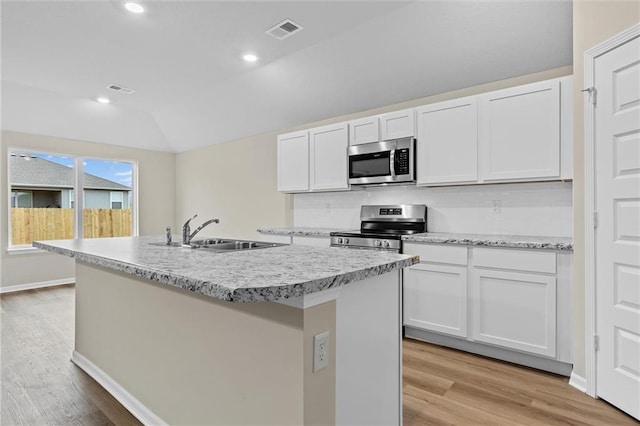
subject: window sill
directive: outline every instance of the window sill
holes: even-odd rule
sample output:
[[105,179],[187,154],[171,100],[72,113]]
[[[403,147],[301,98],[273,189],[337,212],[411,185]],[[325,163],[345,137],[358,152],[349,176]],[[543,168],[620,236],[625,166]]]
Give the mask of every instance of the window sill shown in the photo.
[[50,253],[45,250],[30,246],[26,246],[22,247],[11,247],[6,250],[9,255],[22,255],[37,254],[41,254]]

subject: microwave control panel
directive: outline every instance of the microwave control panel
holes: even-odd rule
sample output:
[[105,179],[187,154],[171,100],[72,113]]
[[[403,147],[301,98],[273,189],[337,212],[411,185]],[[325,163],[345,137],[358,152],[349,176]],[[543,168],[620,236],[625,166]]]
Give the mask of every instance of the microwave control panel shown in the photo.
[[397,149],[395,152],[395,174],[399,175],[410,174],[410,166],[409,151],[408,147],[403,149]]

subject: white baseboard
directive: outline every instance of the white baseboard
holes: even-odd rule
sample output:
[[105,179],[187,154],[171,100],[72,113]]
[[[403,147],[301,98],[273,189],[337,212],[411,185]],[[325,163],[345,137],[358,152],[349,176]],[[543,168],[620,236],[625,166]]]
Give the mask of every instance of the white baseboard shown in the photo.
[[75,276],[70,278],[66,278],[54,280],[39,282],[7,286],[0,287],[0,294],[29,290],[33,289],[49,287],[61,285],[71,284],[75,284]]
[[95,380],[133,415],[141,422],[145,425],[162,426],[169,425],[150,410],[102,370],[75,350],[72,354],[71,361]]
[[579,390],[584,393],[586,393],[586,379],[578,375],[573,371],[572,370],[569,381],[569,385]]

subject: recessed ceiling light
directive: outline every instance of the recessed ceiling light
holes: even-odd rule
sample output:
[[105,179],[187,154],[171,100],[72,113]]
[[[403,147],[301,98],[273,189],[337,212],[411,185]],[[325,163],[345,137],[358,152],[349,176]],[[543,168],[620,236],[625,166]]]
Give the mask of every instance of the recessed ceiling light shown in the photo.
[[126,2],[124,6],[127,10],[133,13],[140,14],[144,12],[145,10],[143,6],[138,3],[132,2]]
[[95,99],[97,100],[96,101],[103,104],[107,104],[111,102],[110,101],[108,98],[104,97],[99,97]]
[[249,54],[251,53],[243,55],[243,59],[247,62],[255,62],[259,59],[258,58],[255,54]]

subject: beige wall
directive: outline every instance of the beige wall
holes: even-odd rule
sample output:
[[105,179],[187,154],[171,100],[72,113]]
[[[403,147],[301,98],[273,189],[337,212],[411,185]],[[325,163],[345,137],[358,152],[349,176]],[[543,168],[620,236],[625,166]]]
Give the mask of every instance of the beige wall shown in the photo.
[[89,156],[111,159],[135,160],[138,165],[139,197],[139,235],[162,234],[167,225],[173,225],[175,221],[175,154],[135,149],[112,145],[85,142],[38,135],[3,131],[1,140],[0,187],[0,235],[2,251],[0,259],[0,287],[41,282],[74,277],[74,265],[72,259],[49,253],[27,254],[11,254],[7,253],[8,217],[8,195],[7,156],[8,148],[20,148],[38,151]]
[[574,110],[574,183],[573,188],[574,210],[574,288],[573,295],[574,317],[574,373],[585,378],[585,298],[584,289],[585,267],[592,267],[585,264],[585,241],[584,174],[584,96],[580,91],[584,86],[584,52],[602,42],[640,22],[640,0],[624,1],[590,1],[578,0],[573,2]]
[[[312,372],[313,335],[328,329],[332,337],[336,335],[336,302],[332,301],[303,310],[276,303],[230,303],[162,284],[78,262],[77,266],[75,350],[101,369],[161,419],[171,425],[325,425],[335,423],[335,362],[317,373]],[[335,359],[335,339],[330,344],[330,361]]]
[[572,66],[556,69],[445,93],[317,122],[302,125],[223,144],[213,145],[176,155],[176,185],[179,190],[176,197],[177,206],[176,215],[178,223],[196,213],[200,214],[195,225],[210,217],[219,217],[221,222],[204,231],[202,235],[247,238],[256,238],[256,229],[260,227],[274,227],[289,226],[293,225],[292,196],[278,193],[276,189],[277,180],[276,159],[276,138],[278,134],[334,123],[367,116],[461,97],[572,74]]

